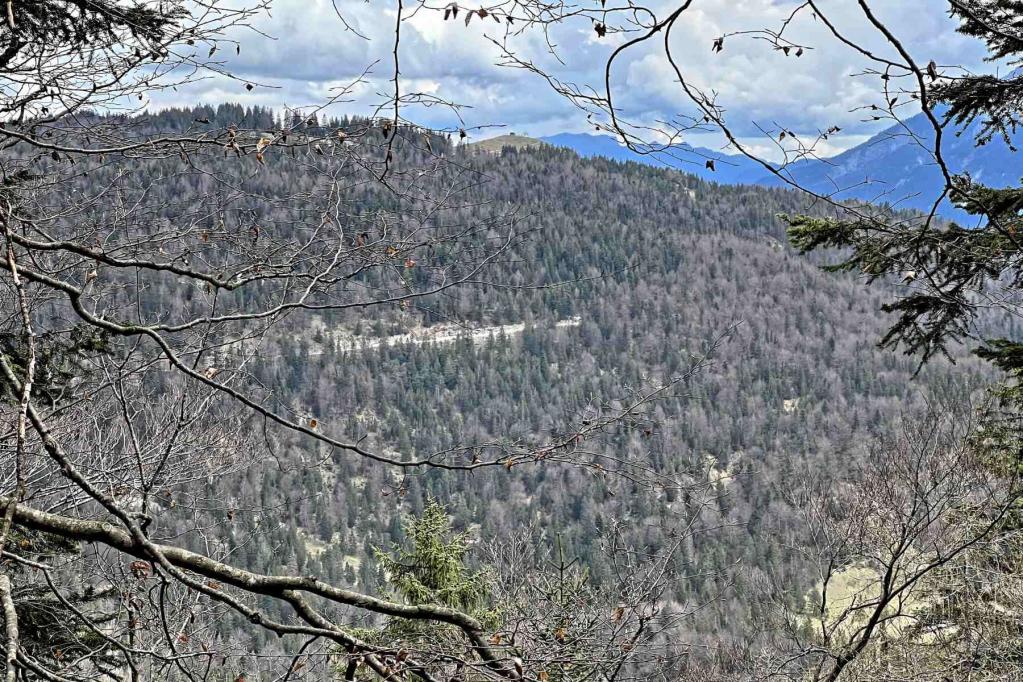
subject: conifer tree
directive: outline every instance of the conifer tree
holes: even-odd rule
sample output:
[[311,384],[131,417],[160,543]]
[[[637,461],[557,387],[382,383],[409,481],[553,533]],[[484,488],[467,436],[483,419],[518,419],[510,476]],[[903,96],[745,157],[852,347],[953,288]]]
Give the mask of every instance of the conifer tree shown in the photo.
[[[1023,372],[1023,345],[1016,339],[1002,338],[987,331],[1020,311],[1019,294],[1023,284],[1023,187],[992,188],[966,174],[949,174],[940,158],[940,141],[936,141],[938,162],[942,164],[948,182],[941,192],[973,219],[967,224],[941,222],[933,214],[925,216],[855,211],[835,217],[800,215],[787,218],[791,242],[803,253],[826,248],[840,249],[841,260],[827,269],[863,273],[871,281],[895,276],[908,286],[908,291],[883,308],[896,319],[881,341],[883,347],[900,348],[926,362],[936,355],[948,355],[949,346],[958,342],[972,343],[977,354],[993,362],[1015,379]],[[922,103],[933,116],[941,104],[947,105],[941,127],[955,129],[975,124],[976,144],[985,145],[997,134],[1008,144],[1023,111],[1023,68],[1006,75],[970,75],[945,78],[931,64]],[[1005,61],[1018,68],[1023,62],[1023,3],[988,0],[952,0],[950,12],[960,20],[959,32],[982,39],[988,46],[990,61]],[[1022,397],[1011,390],[1005,396]]]

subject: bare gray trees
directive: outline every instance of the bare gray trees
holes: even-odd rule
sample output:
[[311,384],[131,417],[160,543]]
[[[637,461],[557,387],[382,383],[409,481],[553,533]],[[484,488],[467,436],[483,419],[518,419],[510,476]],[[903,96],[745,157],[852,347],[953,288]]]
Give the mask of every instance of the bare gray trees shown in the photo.
[[991,453],[976,442],[970,413],[946,405],[925,419],[906,424],[902,432],[877,443],[853,480],[843,481],[816,475],[789,491],[807,529],[807,544],[799,549],[818,570],[818,585],[801,612],[781,610],[772,651],[760,657],[751,674],[760,679],[786,677],[820,679],[1004,679],[1018,673],[1016,658],[1004,650],[1016,639],[1015,627],[986,627],[976,608],[1007,624],[1019,610],[1010,566],[1005,565],[1007,544],[1015,546],[1018,532],[1013,516],[1020,490],[1015,472],[992,463]]
[[[116,110],[158,88],[222,69],[213,57],[259,7],[237,9],[218,3],[9,2],[3,45],[0,216],[5,237],[0,274],[0,423],[3,574],[0,578],[7,679],[220,679],[230,647],[225,640],[237,621],[289,639],[297,656],[313,648],[354,676],[442,678],[456,660],[480,679],[518,679],[543,673],[534,640],[496,637],[480,619],[449,605],[384,599],[324,582],[312,575],[274,575],[245,568],[224,536],[239,507],[257,508],[260,501],[198,497],[198,485],[250,466],[319,466],[340,454],[401,471],[507,469],[530,464],[568,463],[673,489],[690,487],[603,448],[605,436],[648,424],[647,405],[680,391],[702,362],[701,357],[669,379],[598,398],[554,433],[467,443],[440,452],[398,452],[325,420],[297,395],[283,395],[268,381],[264,354],[268,337],[279,347],[306,343],[291,320],[317,315],[323,328],[351,314],[386,323],[415,305],[460,287],[507,284],[491,280],[493,265],[512,258],[523,233],[513,208],[476,206],[469,192],[480,176],[447,157],[448,141],[400,121],[396,91],[392,118],[321,124],[311,109],[285,118],[171,121],[125,116]],[[602,664],[615,675],[642,651],[658,591],[668,576],[657,556],[642,591],[624,593],[621,605],[595,604],[602,621]],[[457,633],[442,651],[428,636],[416,650],[400,650],[389,638],[368,638],[351,624],[387,617],[422,622]],[[296,674],[297,657],[266,664],[284,680]],[[281,458],[284,449],[302,449],[301,457]]]
[[[1008,374],[997,392],[1001,405],[976,427],[953,438],[942,436],[941,418],[901,442],[886,445],[851,491],[823,489],[800,502],[811,516],[812,536],[822,542],[810,553],[821,562],[821,597],[815,617],[795,616],[793,632],[811,630],[809,639],[793,634],[796,646],[780,647],[793,657],[774,662],[765,675],[802,675],[807,659],[815,659],[809,673],[818,679],[912,677],[919,675],[1012,677],[1019,674],[1016,661],[1004,643],[1017,633],[998,618],[987,619],[940,590],[985,600],[1000,614],[1017,614],[1003,570],[1016,539],[1007,513],[1017,504],[1018,430],[1023,349],[1016,338],[990,330],[1019,316],[1021,193],[1019,187],[993,188],[948,166],[943,144],[965,124],[977,124],[977,144],[1016,132],[1021,105],[1019,72],[977,75],[958,65],[938,64],[935,56],[917,52],[885,19],[880,4],[862,0],[846,4],[869,37],[850,29],[839,8],[811,0],[791,3],[778,25],[706,37],[706,49],[716,54],[758,45],[785,59],[812,59],[815,45],[800,36],[800,22],[808,19],[861,65],[858,75],[877,95],[862,111],[869,120],[889,122],[895,134],[922,148],[938,173],[931,204],[923,214],[893,211],[890,206],[840,202],[841,185],[825,190],[802,187],[796,170],[800,161],[817,156],[821,143],[840,130],[830,125],[808,135],[780,121],[751,122],[774,155],[760,155],[736,131],[748,121],[737,122],[714,88],[689,71],[673,33],[701,8],[699,0],[688,0],[663,7],[649,5],[500,3],[475,12],[481,17],[495,14],[509,26],[499,43],[510,65],[532,71],[586,113],[591,123],[644,154],[688,154],[679,144],[692,132],[715,132],[732,151],[754,160],[789,187],[803,190],[838,216],[790,216],[790,236],[799,250],[838,249],[841,260],[831,269],[858,273],[870,282],[887,277],[907,285],[884,310],[896,316],[881,344],[919,355],[923,363],[966,341]],[[520,52],[511,37],[530,28],[549,35],[561,25],[591,24],[596,40],[608,42],[601,76],[588,83],[569,83]],[[945,9],[960,22],[960,32],[984,41],[992,62],[1018,68],[1023,50],[1020,2],[950,1]],[[663,65],[671,91],[684,103],[679,112],[652,120],[634,120],[620,103],[626,95],[615,76],[629,55],[645,55]],[[948,225],[935,219],[939,204],[948,199],[969,216],[969,226]],[[875,199],[896,204],[904,198],[880,188]],[[924,132],[907,125],[908,113],[924,117]]]

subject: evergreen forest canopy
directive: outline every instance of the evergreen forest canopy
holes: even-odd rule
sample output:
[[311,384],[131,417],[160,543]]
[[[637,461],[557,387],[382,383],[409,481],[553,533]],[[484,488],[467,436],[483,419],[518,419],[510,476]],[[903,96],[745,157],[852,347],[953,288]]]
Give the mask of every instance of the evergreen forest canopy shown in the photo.
[[[949,196],[987,222],[971,231],[924,216],[832,201],[792,190],[722,186],[669,170],[589,158],[545,146],[488,153],[460,144],[462,133],[425,129],[404,118],[400,88],[386,116],[331,118],[323,109],[288,112],[226,104],[137,115],[104,111],[205,65],[257,11],[190,4],[50,1],[9,7],[3,46],[0,208],[4,234],[0,320],[0,608],[6,680],[259,680],[1011,679],[1022,674],[1018,465],[1017,194],[949,176]],[[959,122],[982,116],[991,134],[1012,128],[1019,105],[1016,77],[945,78],[905,56],[883,74],[918,84],[920,102],[945,101]],[[998,59],[1019,54],[1023,4],[951,2],[966,34],[983,38]],[[650,31],[670,29],[689,2]],[[707,101],[706,123],[728,126]],[[607,93],[608,126],[622,129]],[[527,15],[542,30],[551,14]]]

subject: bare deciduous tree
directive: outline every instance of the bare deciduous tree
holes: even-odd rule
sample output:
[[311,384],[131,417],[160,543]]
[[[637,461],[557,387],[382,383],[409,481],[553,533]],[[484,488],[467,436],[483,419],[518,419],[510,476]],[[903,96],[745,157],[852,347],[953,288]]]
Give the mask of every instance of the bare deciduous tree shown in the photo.
[[[989,653],[1015,640],[1013,629],[983,632],[947,605],[963,597],[962,589],[991,609],[1019,610],[1011,592],[996,585],[1014,580],[993,562],[986,565],[992,574],[979,585],[969,567],[980,568],[982,556],[1003,555],[1005,543],[1013,544],[1018,532],[1012,519],[1020,494],[1016,472],[992,465],[989,454],[975,439],[975,417],[969,410],[943,404],[924,419],[907,421],[901,433],[876,443],[854,479],[845,481],[810,475],[806,483],[789,490],[807,528],[807,544],[797,549],[819,570],[816,594],[808,598],[805,611],[794,613],[779,608],[772,650],[758,659],[754,674],[757,679],[788,677],[821,680],[854,679],[959,679],[969,670],[971,679],[991,679],[1019,674],[1013,656],[990,658]],[[989,601],[976,592],[989,590]]]
[[[300,444],[306,466],[317,466],[340,454],[411,474],[428,469],[459,472],[563,463],[666,488],[701,488],[689,481],[673,481],[604,447],[606,436],[648,423],[647,406],[682,390],[705,360],[698,356],[674,378],[597,399],[552,434],[469,443],[435,453],[396,452],[325,421],[294,396],[280,395],[260,371],[267,339],[299,343],[289,322],[303,315],[326,319],[351,311],[381,321],[461,287],[513,285],[492,280],[494,266],[514,257],[517,244],[527,237],[512,209],[476,206],[469,190],[482,178],[443,154],[448,141],[401,119],[396,40],[394,116],[324,126],[312,108],[260,127],[197,119],[169,132],[131,109],[151,91],[226,71],[215,58],[233,39],[263,3],[239,10],[218,2],[139,3],[51,1],[6,4],[0,96],[3,187],[0,191],[4,252],[0,281],[0,433],[3,524],[0,584],[7,679],[220,679],[231,617],[294,642],[294,656],[266,664],[281,680],[292,678],[313,650],[331,671],[340,657],[349,676],[441,678],[455,657],[479,679],[518,679],[552,674],[546,640],[501,638],[470,613],[444,604],[382,599],[303,575],[270,575],[246,569],[223,540],[214,521],[260,502],[199,499],[197,485],[250,466],[282,465],[277,452]],[[643,575],[613,606],[595,601],[589,605],[600,640],[581,640],[607,677],[617,677],[672,620],[655,614],[675,547],[653,557],[633,558],[621,584]],[[364,639],[353,625],[359,619],[422,621],[454,636],[406,650],[386,638]],[[284,183],[274,164],[287,162],[302,180]],[[291,607],[286,620],[268,614],[268,602]]]
[[[787,217],[794,246],[804,252],[825,248],[837,249],[841,259],[833,269],[858,273],[868,280],[903,280],[898,298],[884,308],[896,318],[881,345],[918,354],[923,363],[964,341],[979,344],[978,353],[1008,373],[998,392],[998,408],[987,411],[977,433],[948,434],[940,416],[875,454],[853,490],[819,489],[798,502],[809,516],[811,535],[818,543],[810,559],[821,562],[822,596],[816,616],[793,616],[792,643],[780,644],[765,676],[803,675],[811,658],[810,675],[822,679],[965,675],[962,666],[974,666],[991,677],[1019,675],[1012,655],[986,655],[1005,646],[984,641],[986,635],[1010,640],[1016,629],[982,617],[973,608],[959,611],[964,620],[950,626],[924,606],[948,599],[962,607],[955,597],[936,597],[936,582],[952,580],[953,590],[981,601],[997,593],[993,607],[1014,614],[1018,607],[1000,602],[1015,590],[1003,569],[1017,565],[1005,553],[1016,544],[1006,516],[1017,500],[1018,429],[1023,348],[1015,338],[992,338],[991,329],[1019,316],[1021,189],[994,188],[948,165],[947,140],[974,123],[977,145],[1001,137],[1007,144],[1019,125],[1021,77],[1018,69],[1005,75],[974,73],[960,65],[940,64],[908,43],[884,18],[881,4],[862,0],[846,4],[869,37],[852,29],[837,6],[811,0],[792,2],[779,26],[764,26],[762,22],[727,35],[707,36],[706,49],[714,53],[763,48],[784,59],[812,59],[816,46],[799,34],[803,20],[825,28],[826,39],[862,64],[855,77],[875,88],[875,101],[862,111],[869,120],[887,123],[893,136],[921,150],[940,173],[928,211],[894,211],[906,197],[880,186],[872,203],[842,201],[843,185],[825,189],[800,185],[799,162],[819,159],[821,143],[841,131],[833,125],[810,134],[794,131],[784,121],[752,122],[775,154],[765,156],[735,131],[751,122],[736,121],[711,84],[688,70],[673,32],[702,7],[699,0],[662,5],[502,2],[476,9],[447,5],[444,19],[454,19],[459,9],[472,17],[495,16],[506,28],[493,42],[502,50],[507,65],[532,72],[584,112],[595,129],[609,133],[638,153],[673,157],[715,169],[714,160],[694,158],[690,148],[680,145],[690,133],[717,133],[729,152],[744,156],[789,187],[805,191],[812,202],[827,205],[827,215]],[[1018,68],[1023,52],[1023,4],[990,0],[948,0],[946,8],[964,34],[984,41],[991,62]],[[516,36],[534,30],[548,36],[547,49],[559,55],[555,33],[564,26],[591,26],[596,40],[608,42],[601,75],[592,82],[565,82],[556,70],[524,53]],[[660,59],[684,108],[658,120],[634,120],[620,103],[626,97],[616,71],[631,54]],[[972,218],[966,227],[938,219],[938,209],[946,199]],[[860,588],[836,601],[834,584],[849,582],[853,572],[862,572]],[[988,556],[986,579],[961,562]],[[923,116],[924,132],[907,124],[910,115]],[[904,658],[877,653],[897,649]]]

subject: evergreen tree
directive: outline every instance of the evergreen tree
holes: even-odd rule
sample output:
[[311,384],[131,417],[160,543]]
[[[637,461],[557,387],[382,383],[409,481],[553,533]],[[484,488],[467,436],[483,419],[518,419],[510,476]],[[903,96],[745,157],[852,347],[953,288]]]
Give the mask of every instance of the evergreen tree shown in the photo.
[[[850,215],[830,217],[800,215],[788,218],[791,242],[803,253],[826,248],[842,249],[842,260],[828,269],[862,272],[872,281],[895,276],[911,289],[883,309],[897,316],[880,345],[920,355],[922,363],[947,352],[951,343],[973,340],[981,342],[976,352],[1016,378],[1023,369],[1023,344],[1012,338],[989,338],[985,332],[992,322],[981,315],[995,299],[1011,316],[1020,310],[1017,293],[1023,288],[1023,243],[1017,235],[1023,227],[1023,187],[989,188],[966,174],[950,175],[944,191],[957,207],[977,218],[975,225],[944,224],[929,216],[854,212]],[[983,145],[995,134],[1007,135],[1017,127],[1023,107],[1023,70],[1018,69],[1007,76],[985,75],[940,79],[933,64],[928,67],[933,82],[921,101],[932,113],[940,102],[948,105],[943,125],[980,123],[976,144]],[[986,41],[990,59],[1023,65],[1023,2],[997,0],[955,0],[950,11],[961,20],[959,31]]]

